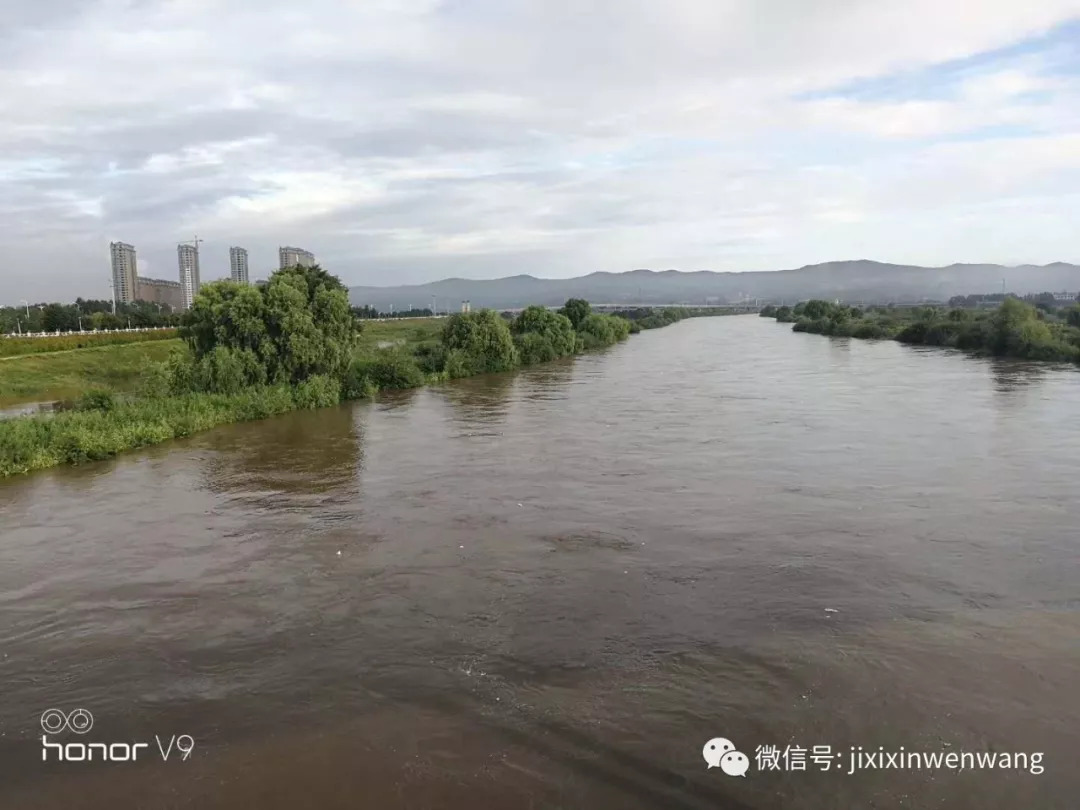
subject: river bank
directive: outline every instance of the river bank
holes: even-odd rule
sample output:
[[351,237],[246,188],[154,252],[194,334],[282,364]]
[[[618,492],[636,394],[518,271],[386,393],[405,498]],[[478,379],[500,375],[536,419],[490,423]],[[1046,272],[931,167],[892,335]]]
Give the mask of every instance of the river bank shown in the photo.
[[875,307],[865,309],[819,300],[808,301],[794,306],[767,306],[759,315],[794,324],[792,331],[862,339],[886,339],[908,344],[955,348],[976,354],[1055,362],[1080,362],[1080,305],[1063,308],[1038,308],[1015,298],[1007,298],[999,307],[990,310],[932,307],[907,308]]
[[[41,399],[44,367],[63,373],[67,391],[75,387],[74,379],[116,380],[120,385],[84,388],[66,411],[20,415],[0,421],[0,478],[65,464],[78,464],[105,459],[126,451],[191,435],[223,424],[261,419],[298,409],[328,407],[342,402],[374,397],[379,391],[402,390],[479,374],[505,371],[609,346],[626,338],[632,330],[630,320],[584,311],[575,330],[567,318],[537,307],[525,311],[509,324],[491,312],[487,325],[503,337],[503,357],[491,357],[487,336],[470,345],[475,335],[455,335],[453,325],[470,323],[464,316],[407,323],[366,324],[353,341],[351,362],[343,376],[315,375],[296,384],[250,385],[215,391],[194,383],[181,340],[81,350],[87,354],[68,353],[19,359],[31,372],[21,388],[7,380],[1,385]],[[683,319],[681,312],[654,312],[643,328],[655,328]],[[552,325],[565,331],[559,334],[548,332]]]

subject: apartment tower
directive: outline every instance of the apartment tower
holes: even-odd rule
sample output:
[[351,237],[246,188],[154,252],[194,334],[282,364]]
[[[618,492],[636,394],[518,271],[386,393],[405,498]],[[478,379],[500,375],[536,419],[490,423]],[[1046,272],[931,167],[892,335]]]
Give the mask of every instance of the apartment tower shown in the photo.
[[279,247],[279,268],[283,269],[299,265],[306,267],[312,267],[315,263],[315,257],[311,252],[297,247],[286,246],[284,247]]
[[110,242],[113,295],[114,303],[130,303],[136,300],[138,293],[137,268],[136,250],[132,245],[121,242]]
[[199,253],[197,241],[195,244],[183,243],[177,245],[178,256],[179,278],[181,288],[182,304],[184,310],[190,309],[195,298],[199,294],[200,284]]
[[249,276],[248,251],[241,247],[230,247],[230,276],[232,281],[245,285],[250,284]]

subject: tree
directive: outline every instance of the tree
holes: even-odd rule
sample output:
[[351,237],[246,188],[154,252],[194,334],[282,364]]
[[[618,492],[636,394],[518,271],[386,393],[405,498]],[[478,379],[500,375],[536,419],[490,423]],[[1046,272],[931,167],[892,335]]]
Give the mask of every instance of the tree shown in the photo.
[[514,368],[518,362],[518,354],[509,328],[505,320],[492,310],[486,309],[474,312],[454,314],[448,318],[442,333],[442,343],[446,350],[446,370],[452,378],[480,373],[504,371]]
[[530,306],[520,313],[511,326],[522,364],[529,364],[548,361],[574,354],[578,345],[578,339],[571,322],[566,316],[549,310],[540,306]]
[[575,330],[579,329],[581,324],[591,313],[591,306],[587,300],[572,298],[567,300],[564,306],[559,310],[559,314],[563,315],[569,319],[572,325]]
[[274,273],[265,286],[255,287],[222,280],[205,285],[182,320],[181,336],[189,345],[196,368],[192,379],[205,381],[207,390],[233,389],[242,384],[279,383],[298,384],[317,375],[342,380],[349,366],[355,342],[357,324],[349,308],[346,289],[339,280],[317,267],[290,267]]
[[1080,303],[1068,309],[1066,317],[1068,325],[1075,327],[1080,328]]
[[630,322],[625,319],[608,315],[593,313],[585,318],[581,323],[579,331],[582,337],[584,349],[592,349],[610,345],[627,338],[630,332]]
[[45,331],[69,331],[77,328],[77,316],[73,306],[67,306],[57,303],[50,303],[44,307],[42,315],[42,326]]
[[833,311],[834,305],[826,301],[818,299],[814,299],[805,303],[801,314],[807,318],[814,319],[828,317]]

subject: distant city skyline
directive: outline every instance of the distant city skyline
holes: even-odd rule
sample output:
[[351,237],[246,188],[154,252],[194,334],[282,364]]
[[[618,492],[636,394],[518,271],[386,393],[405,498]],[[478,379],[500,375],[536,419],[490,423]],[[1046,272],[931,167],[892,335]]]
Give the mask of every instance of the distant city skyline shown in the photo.
[[[135,245],[124,242],[110,242],[110,298],[117,303],[130,303],[136,300],[167,304],[174,309],[189,309],[204,283],[202,275],[202,251],[199,246],[206,240],[195,238],[177,243],[177,281],[151,277],[139,271]],[[233,245],[229,247],[229,273],[221,279],[213,278],[208,280],[220,280],[229,279],[240,284],[251,284],[249,254],[246,248]],[[278,246],[278,269],[299,265],[312,267],[316,262],[314,254],[309,250],[293,246]],[[269,269],[265,275],[269,275],[274,271]]]

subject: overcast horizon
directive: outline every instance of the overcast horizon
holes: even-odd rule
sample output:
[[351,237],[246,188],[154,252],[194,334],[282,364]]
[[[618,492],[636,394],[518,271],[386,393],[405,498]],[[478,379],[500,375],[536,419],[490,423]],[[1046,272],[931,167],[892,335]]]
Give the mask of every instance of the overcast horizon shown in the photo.
[[879,3],[874,0],[741,2],[597,0],[587,6],[565,0],[372,0],[355,9],[331,0],[310,0],[301,7],[275,0],[254,6],[231,0],[40,0],[5,10],[0,36],[0,96],[6,100],[0,143],[0,242],[7,260],[0,277],[0,303],[110,297],[109,241],[134,243],[142,276],[177,279],[176,242],[200,236],[203,281],[228,275],[228,246],[247,247],[253,279],[276,268],[278,245],[300,245],[349,285],[412,285],[445,278],[567,277],[640,268],[726,271],[775,270],[856,257],[903,264],[1078,262],[1075,229],[1080,189],[1080,0]]

